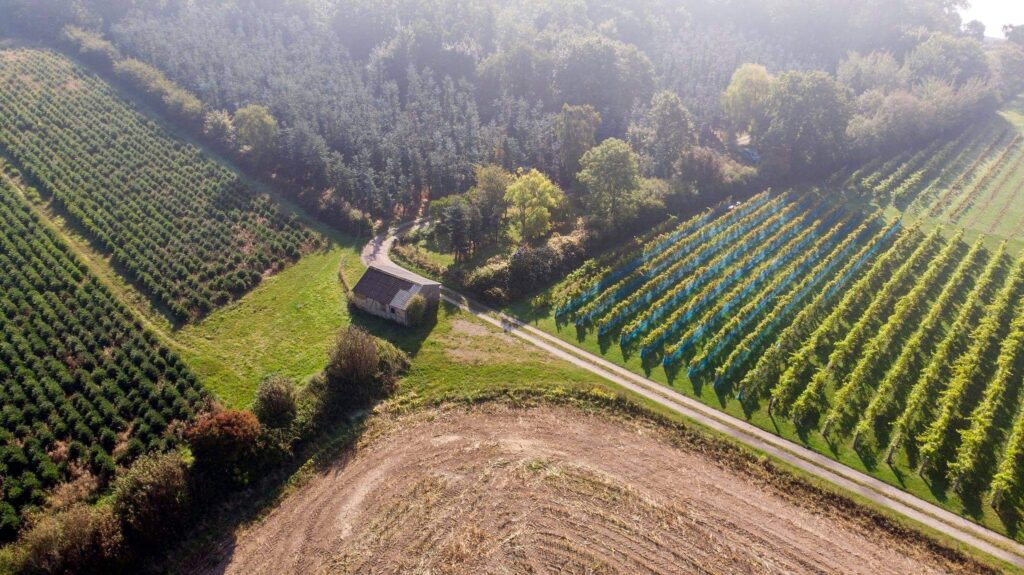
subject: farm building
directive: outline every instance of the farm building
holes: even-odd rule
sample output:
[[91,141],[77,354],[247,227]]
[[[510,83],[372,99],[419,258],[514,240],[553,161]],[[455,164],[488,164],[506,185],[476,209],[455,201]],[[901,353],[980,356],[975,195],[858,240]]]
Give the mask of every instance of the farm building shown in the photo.
[[351,300],[356,307],[374,315],[395,321],[404,325],[410,325],[411,321],[407,313],[409,304],[416,295],[422,295],[427,303],[428,307],[436,307],[440,299],[440,283],[427,279],[398,267],[371,265],[360,279],[353,289]]

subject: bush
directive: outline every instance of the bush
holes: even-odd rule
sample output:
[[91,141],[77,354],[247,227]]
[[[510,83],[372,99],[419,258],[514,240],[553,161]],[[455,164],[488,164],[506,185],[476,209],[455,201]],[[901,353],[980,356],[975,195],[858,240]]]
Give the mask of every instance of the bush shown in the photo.
[[166,537],[174,535],[178,530],[190,504],[190,491],[187,464],[179,452],[160,455],[152,455],[141,458],[116,481],[114,489],[114,510],[127,536],[142,542],[156,544]]
[[126,558],[123,538],[116,516],[109,506],[91,507],[80,502],[64,511],[39,517],[18,543],[14,568],[15,572],[48,574],[65,573],[107,573],[116,570],[117,565]]
[[235,141],[235,130],[232,117],[227,111],[221,110],[213,110],[204,115],[203,130],[203,134],[212,142],[223,149],[229,150],[233,148]]
[[260,431],[260,424],[255,415],[248,411],[226,410],[203,416],[186,432],[186,438],[196,458],[196,467],[203,473],[218,481],[226,478],[238,483],[247,483],[246,473],[255,453]]
[[350,326],[340,331],[333,346],[330,351],[326,374],[330,384],[341,383],[354,388],[363,389],[369,387],[376,376],[379,361],[375,339],[363,329],[354,326]]
[[[703,147],[693,147],[681,152],[675,166],[678,174],[675,183],[680,192],[698,193],[706,197],[721,199],[739,191],[757,175],[753,167],[744,166],[711,148]],[[678,208],[685,206],[672,206]]]
[[428,305],[426,298],[419,294],[411,298],[407,306],[406,311],[407,319],[409,324],[414,327],[418,327],[424,324],[425,320],[427,319]]
[[509,263],[505,259],[493,258],[485,264],[469,272],[464,279],[463,285],[472,292],[479,294],[483,294],[492,288],[498,288],[503,290],[507,290],[509,278]]
[[294,421],[296,414],[296,388],[294,382],[289,378],[279,375],[271,375],[264,379],[260,384],[257,390],[253,411],[262,425],[274,428],[281,428],[288,427]]
[[61,40],[78,50],[83,59],[99,66],[109,69],[120,56],[113,44],[106,40],[99,34],[74,26],[68,25],[62,30]]
[[361,407],[376,399],[383,398],[393,392],[398,375],[408,367],[408,358],[399,350],[389,343],[375,338],[360,328],[351,325],[340,332],[330,354],[328,365],[325,370],[323,383],[327,407],[333,410],[343,410]]
[[410,361],[407,355],[402,351],[389,342],[381,340],[376,340],[378,357],[379,357],[377,378],[381,380],[383,386],[390,392],[393,385],[397,380],[400,375],[406,372],[410,365]]
[[114,63],[114,71],[150,96],[159,99],[170,113],[184,120],[198,125],[204,121],[202,102],[193,95],[175,84],[170,80],[159,70],[140,61],[128,58]]

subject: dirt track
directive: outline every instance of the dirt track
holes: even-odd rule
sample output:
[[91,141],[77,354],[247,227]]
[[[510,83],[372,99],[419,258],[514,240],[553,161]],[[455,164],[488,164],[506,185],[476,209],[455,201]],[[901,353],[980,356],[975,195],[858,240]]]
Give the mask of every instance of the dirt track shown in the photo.
[[206,573],[258,574],[299,573],[856,573],[870,574],[971,572],[971,568],[952,563],[917,542],[904,541],[862,519],[852,519],[813,498],[795,497],[752,475],[723,466],[692,447],[673,447],[670,433],[649,424],[618,421],[565,408],[515,409],[495,405],[406,416],[400,420],[377,418],[356,452],[308,482],[262,522],[244,530],[225,550],[224,560]]

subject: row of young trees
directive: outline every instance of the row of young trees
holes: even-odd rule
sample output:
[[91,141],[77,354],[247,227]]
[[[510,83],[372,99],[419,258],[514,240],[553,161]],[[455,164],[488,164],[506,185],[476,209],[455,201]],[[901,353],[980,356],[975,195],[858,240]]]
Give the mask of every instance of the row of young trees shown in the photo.
[[5,567],[17,573],[137,573],[160,564],[175,551],[172,543],[188,537],[198,523],[209,519],[212,509],[238,507],[234,498],[254,490],[274,489],[286,474],[275,473],[325,437],[345,438],[346,417],[391,393],[400,374],[408,368],[408,359],[402,351],[358,328],[343,328],[328,351],[326,369],[301,389],[291,379],[271,373],[258,385],[251,410],[224,409],[212,402],[191,421],[166,431],[180,449],[145,455],[125,464],[108,487],[80,480],[33,517],[14,543],[5,547]]
[[202,315],[257,286],[265,273],[272,272],[323,244],[323,238],[306,228],[294,215],[287,215],[266,196],[253,192],[233,173],[136,113],[99,79],[82,71],[68,60],[53,53],[36,50],[8,51],[0,62],[0,73],[5,87],[0,96],[0,146],[18,162],[27,178],[51,197],[114,257],[115,262],[182,321]]
[[188,421],[205,405],[208,396],[182,361],[141,326],[78,262],[67,247],[36,218],[4,175],[0,179],[0,265],[6,272],[0,275],[0,449],[0,474],[3,478],[0,506],[0,536],[7,541],[16,534],[26,514],[46,503],[48,492],[63,482],[94,476],[104,483],[110,480],[119,466],[127,465],[145,452],[167,450],[177,443],[170,433],[179,422]]

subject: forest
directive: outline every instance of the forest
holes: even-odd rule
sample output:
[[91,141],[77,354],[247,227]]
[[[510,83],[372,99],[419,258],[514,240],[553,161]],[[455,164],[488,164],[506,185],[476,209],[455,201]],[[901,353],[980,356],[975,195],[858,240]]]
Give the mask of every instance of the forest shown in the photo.
[[[576,197],[584,195],[576,178],[582,153],[608,137],[627,141],[639,159],[640,175],[672,184],[647,190],[676,206],[693,204],[695,188],[705,198],[771,182],[796,180],[826,173],[852,160],[936,137],[994,109],[998,101],[1019,90],[1024,59],[1010,44],[987,55],[973,27],[963,27],[950,0],[839,3],[818,0],[757,2],[742,0],[540,2],[394,0],[384,3],[357,0],[317,1],[136,2],[131,0],[4,0],[12,17],[6,25],[24,32],[56,35],[68,24],[76,27],[83,54],[107,52],[132,63],[151,65],[197,98],[202,109],[185,111],[214,140],[248,149],[252,161],[295,186],[295,193],[330,220],[350,223],[352,208],[385,219],[416,212],[422,200],[464,193],[478,183],[475,166],[495,164],[509,171],[538,169]],[[250,106],[266,108],[274,125],[269,137],[252,143],[237,112]],[[757,159],[757,176],[745,169]],[[817,102],[820,113],[803,114]]]

